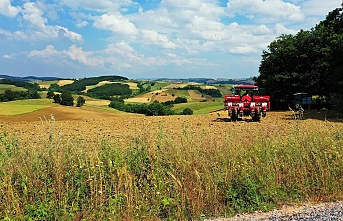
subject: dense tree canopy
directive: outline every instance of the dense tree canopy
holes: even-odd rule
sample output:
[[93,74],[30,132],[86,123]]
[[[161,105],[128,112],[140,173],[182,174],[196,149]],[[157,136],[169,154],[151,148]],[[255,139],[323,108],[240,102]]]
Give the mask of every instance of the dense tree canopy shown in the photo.
[[6,90],[4,94],[0,94],[0,102],[5,102],[17,100],[32,99],[37,99],[41,98],[37,91],[33,90],[23,91],[16,91]]
[[328,14],[325,20],[321,22],[309,31],[300,30],[296,35],[281,35],[268,46],[268,51],[263,51],[261,63],[259,69],[260,75],[255,80],[257,85],[264,88],[271,97],[274,104],[285,105],[291,98],[294,93],[299,92],[307,92],[312,94],[328,96],[334,94],[343,94],[343,27],[342,8],[337,8]]
[[114,83],[112,84],[107,84],[93,88],[93,89],[88,90],[87,94],[92,97],[102,99],[111,99],[112,96],[128,96],[132,94],[132,91],[127,84]]
[[68,91],[63,91],[60,97],[61,98],[60,103],[62,105],[69,106],[73,106],[74,104],[74,99],[70,92]]

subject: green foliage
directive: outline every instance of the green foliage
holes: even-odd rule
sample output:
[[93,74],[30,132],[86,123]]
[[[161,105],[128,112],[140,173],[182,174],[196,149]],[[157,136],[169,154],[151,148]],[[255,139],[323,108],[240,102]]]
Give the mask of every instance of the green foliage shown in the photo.
[[193,115],[193,110],[190,108],[185,108],[184,110],[183,108],[182,114],[185,115]]
[[145,115],[150,116],[157,116],[172,115],[173,113],[171,109],[167,106],[161,103],[157,102],[153,102],[153,103],[148,105]]
[[63,91],[60,97],[61,99],[60,104],[62,105],[69,106],[73,106],[74,104],[74,99],[70,92],[68,91]]
[[79,93],[86,89],[86,86],[95,85],[102,81],[107,81],[116,82],[121,81],[128,80],[127,78],[119,76],[98,76],[100,77],[96,77],[84,78],[75,80],[72,84],[65,85],[59,88],[61,89],[57,91],[61,92],[63,90]]
[[54,95],[55,95],[54,92],[50,91],[48,91],[47,94],[46,98],[51,99],[53,99]]
[[340,13],[343,9],[336,9],[329,13],[325,20],[321,22],[314,28],[309,31],[300,31],[295,35],[282,35],[268,45],[268,51],[264,51],[262,55],[262,60],[259,69],[260,74],[255,80],[257,85],[266,89],[266,93],[271,96],[273,106],[282,106],[286,107],[287,103],[292,99],[292,95],[297,92],[306,92],[310,94],[319,95],[328,97],[331,93],[343,94],[343,40],[343,19]]
[[62,91],[61,86],[60,87],[57,83],[53,83],[53,85],[52,83],[48,89],[48,91],[55,92],[61,92]]
[[41,98],[38,92],[34,90],[22,91],[18,91],[6,90],[4,94],[0,94],[0,102],[5,102],[17,100],[32,99],[37,99]]
[[124,104],[124,102],[112,99],[112,100],[109,105],[109,107],[122,111],[133,113],[146,114],[144,115],[151,116],[159,116],[172,115],[175,113],[171,110],[171,106],[167,105],[163,103],[155,102],[148,105],[146,104]]
[[188,103],[187,98],[181,97],[177,97],[176,99],[175,97],[174,103],[176,104],[183,103],[187,103],[187,101]]
[[81,96],[80,95],[77,99],[77,102],[76,107],[82,107],[85,103],[85,99]]
[[100,99],[106,99],[110,100],[112,96],[128,96],[132,94],[132,91],[127,84],[114,83],[112,84],[107,84],[97,87],[94,88],[87,91],[87,94],[92,97]]
[[61,98],[60,94],[54,94],[53,99],[55,104],[56,103],[61,103]]
[[39,85],[40,84],[34,83],[30,83],[23,81],[15,81],[7,79],[0,79],[0,84],[3,84],[14,85],[18,87],[22,87],[32,91],[41,91],[41,89]]

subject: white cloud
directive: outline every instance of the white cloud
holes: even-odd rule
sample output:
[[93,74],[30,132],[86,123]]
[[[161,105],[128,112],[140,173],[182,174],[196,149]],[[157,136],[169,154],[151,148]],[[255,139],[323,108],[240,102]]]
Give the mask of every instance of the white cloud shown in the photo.
[[342,0],[306,0],[308,1],[304,1],[301,5],[301,10],[308,16],[321,16],[329,14],[327,13],[337,8],[341,7],[342,2],[343,4]]
[[298,32],[295,30],[286,28],[284,25],[280,24],[276,24],[275,26],[275,30],[277,34],[277,35],[288,34],[295,34]]
[[90,24],[86,21],[81,21],[76,23],[77,27],[82,28],[89,25]]
[[41,50],[33,50],[28,53],[28,56],[31,57],[44,57],[44,58],[48,57],[52,57],[56,55],[58,55],[61,53],[59,52],[55,49],[53,45],[47,45],[45,49]]
[[216,21],[210,20],[204,17],[201,17],[195,16],[190,24],[187,25],[189,31],[206,40],[220,41],[229,37],[225,27],[222,23]]
[[149,44],[161,46],[163,48],[176,48],[176,47],[175,43],[171,42],[166,35],[164,35],[160,34],[155,31],[151,30],[142,30],[143,44]]
[[24,4],[24,8],[22,11],[23,19],[28,22],[31,27],[22,37],[22,41],[23,40],[31,39],[29,40],[36,41],[42,39],[50,39],[65,38],[69,39],[73,41],[80,41],[83,39],[81,35],[75,32],[70,31],[68,28],[57,25],[53,26],[47,25],[46,24],[48,20],[43,17],[44,13],[38,6],[35,2],[28,2]]
[[33,26],[38,27],[43,29],[47,20],[48,19],[46,19],[42,17],[43,13],[36,5],[34,2],[29,2],[24,4],[24,8],[22,11],[23,17],[26,21],[30,22]]
[[125,35],[137,35],[138,31],[134,24],[129,21],[128,19],[121,15],[112,15],[104,14],[95,19],[94,26],[99,29],[109,30],[115,33]]
[[7,59],[12,59],[13,57],[13,55],[6,54],[2,56],[2,58]]
[[247,54],[252,53],[254,54],[259,53],[261,52],[252,46],[248,45],[244,45],[244,46],[233,47],[228,50],[232,53],[239,54]]
[[60,4],[65,5],[75,9],[79,8],[83,8],[88,10],[101,11],[119,11],[119,9],[123,6],[128,6],[134,3],[130,0],[62,0]]
[[0,3],[0,15],[2,15],[10,17],[15,17],[21,10],[21,8],[17,6],[16,7],[11,5],[11,4],[10,0],[1,0]]
[[[229,0],[227,4],[228,10],[232,13],[242,14],[248,17],[251,16],[255,17],[262,16],[264,17],[269,15],[269,19],[275,20],[286,19],[292,21],[300,21],[304,19],[304,15],[301,12],[300,7],[291,3],[280,0]],[[265,19],[267,18],[262,18]]]
[[[226,68],[228,63],[236,63],[241,62],[245,65],[251,64],[257,66],[261,54],[268,44],[281,34],[294,34],[299,30],[313,27],[316,23],[324,18],[327,13],[341,4],[341,0],[228,0],[225,7],[222,0],[149,0],[145,1],[121,0],[59,0],[55,1],[39,0],[30,0],[15,1],[17,6],[11,6],[11,0],[0,0],[0,16],[4,15],[6,20],[0,28],[0,43],[10,43],[3,51],[3,57],[11,58],[14,43],[20,44],[14,53],[21,54],[17,51],[30,51],[25,55],[38,62],[42,60],[51,63],[56,61],[56,66],[61,67],[65,64],[86,72],[92,68],[102,71],[122,70],[124,74],[129,71],[139,73],[161,72],[163,66],[171,73],[180,71],[185,73],[190,70],[197,74],[195,70],[214,72],[222,71]],[[21,44],[22,41],[31,41],[35,44]],[[80,28],[78,33],[74,32],[73,28]],[[88,44],[82,47],[78,44]],[[239,54],[237,59],[234,54]]]
[[93,52],[87,51],[82,51],[84,50],[80,47],[75,46],[77,45],[73,45],[68,48],[68,50],[63,50],[63,54],[67,55],[71,60],[77,61],[87,66],[95,67],[96,66],[102,65],[102,62],[98,59],[93,58]]

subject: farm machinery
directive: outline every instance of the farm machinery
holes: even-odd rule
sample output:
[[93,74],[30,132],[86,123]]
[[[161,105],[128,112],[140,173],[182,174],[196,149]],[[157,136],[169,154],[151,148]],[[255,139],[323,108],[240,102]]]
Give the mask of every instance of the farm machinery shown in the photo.
[[228,114],[231,118],[231,120],[235,120],[240,119],[244,116],[251,116],[253,121],[260,121],[261,116],[265,118],[267,110],[270,110],[270,96],[263,96],[259,94],[259,90],[258,86],[250,85],[238,85],[233,87],[232,95],[224,96],[224,110],[228,110]]

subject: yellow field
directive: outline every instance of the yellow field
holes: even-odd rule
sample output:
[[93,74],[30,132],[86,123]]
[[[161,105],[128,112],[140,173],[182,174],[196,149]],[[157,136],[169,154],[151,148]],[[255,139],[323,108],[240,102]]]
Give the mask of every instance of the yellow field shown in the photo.
[[73,80],[60,80],[59,82],[58,80],[58,85],[60,86],[69,85],[67,84],[71,84],[75,81]]

